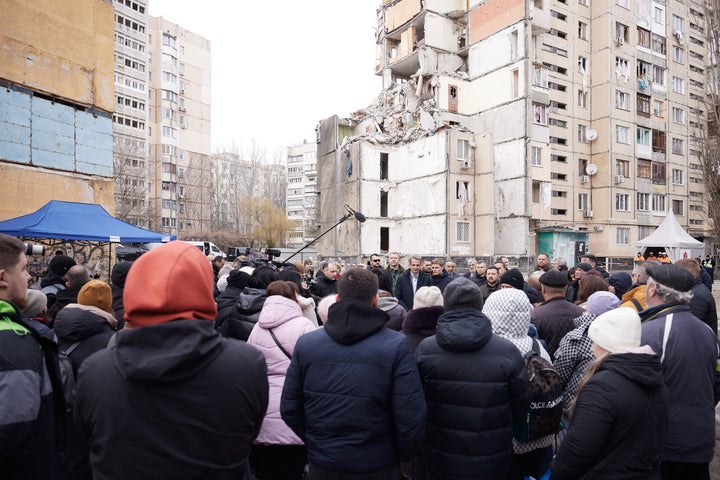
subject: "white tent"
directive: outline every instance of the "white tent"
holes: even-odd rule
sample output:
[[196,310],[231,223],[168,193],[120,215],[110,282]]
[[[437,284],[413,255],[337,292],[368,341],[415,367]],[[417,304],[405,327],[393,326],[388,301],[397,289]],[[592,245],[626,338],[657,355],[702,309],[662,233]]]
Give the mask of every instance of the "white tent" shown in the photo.
[[681,227],[672,211],[668,211],[665,218],[655,231],[645,238],[636,242],[636,247],[640,250],[642,249],[655,248],[659,250],[663,248],[672,262],[684,258],[702,257],[704,250],[704,243],[697,240],[692,237]]

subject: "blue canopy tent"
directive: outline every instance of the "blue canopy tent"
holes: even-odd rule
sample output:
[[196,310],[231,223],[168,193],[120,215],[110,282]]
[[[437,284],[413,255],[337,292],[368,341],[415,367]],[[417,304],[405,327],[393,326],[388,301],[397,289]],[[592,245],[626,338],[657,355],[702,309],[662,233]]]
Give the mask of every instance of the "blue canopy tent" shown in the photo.
[[167,242],[176,239],[176,236],[157,233],[137,227],[112,216],[100,205],[52,200],[35,212],[0,222],[0,233],[27,238],[72,240],[118,243],[123,242]]

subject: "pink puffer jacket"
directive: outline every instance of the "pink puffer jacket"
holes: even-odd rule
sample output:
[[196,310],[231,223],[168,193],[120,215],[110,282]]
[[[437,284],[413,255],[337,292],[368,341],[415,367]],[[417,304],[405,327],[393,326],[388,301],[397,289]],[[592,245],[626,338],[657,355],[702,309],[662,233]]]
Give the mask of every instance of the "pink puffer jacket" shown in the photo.
[[297,339],[303,335],[318,328],[311,321],[304,317],[300,306],[297,302],[281,296],[274,295],[267,298],[260,313],[259,318],[248,339],[247,343],[254,346],[264,354],[268,369],[269,393],[268,407],[258,436],[254,443],[276,445],[302,445],[303,443],[282,420],[280,414],[280,400],[287,370],[291,361],[281,350],[273,339],[269,331],[271,329],[284,349],[292,356]]

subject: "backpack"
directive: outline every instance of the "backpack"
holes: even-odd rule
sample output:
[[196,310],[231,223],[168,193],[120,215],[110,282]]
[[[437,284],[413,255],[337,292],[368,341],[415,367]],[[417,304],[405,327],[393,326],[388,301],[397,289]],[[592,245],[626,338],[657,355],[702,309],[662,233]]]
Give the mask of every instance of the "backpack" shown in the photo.
[[524,363],[528,374],[532,395],[532,399],[523,417],[513,422],[513,437],[522,442],[527,442],[558,433],[561,428],[561,419],[563,411],[563,383],[559,374],[549,362],[540,355],[539,342],[534,338],[532,349],[524,357]]
[[75,386],[75,375],[72,361],[69,355],[79,346],[80,342],[75,342],[65,350],[59,350],[58,359],[59,368],[64,395],[65,400],[66,410],[69,414],[72,410],[72,403]]

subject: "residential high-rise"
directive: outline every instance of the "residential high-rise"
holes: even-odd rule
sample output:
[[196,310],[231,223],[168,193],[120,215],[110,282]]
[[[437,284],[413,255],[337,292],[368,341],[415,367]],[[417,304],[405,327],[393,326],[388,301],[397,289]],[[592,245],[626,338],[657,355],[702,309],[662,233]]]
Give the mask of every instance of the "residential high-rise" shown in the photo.
[[369,218],[362,226],[349,224],[321,244],[320,253],[327,255],[363,255],[379,250],[454,257],[505,254],[529,261],[540,252],[574,261],[586,251],[611,260],[633,257],[635,242],[651,233],[670,209],[692,236],[710,242],[702,169],[698,156],[707,126],[702,103],[706,94],[705,1],[602,0],[494,0],[476,1],[402,0],[384,2],[378,12],[378,60],[375,71],[383,77],[383,91],[372,105],[349,119],[331,118],[321,122],[318,162],[322,225],[331,223],[344,203],[355,205]]
[[0,18],[0,172],[0,219],[4,220],[32,212],[52,199],[101,204],[110,214],[114,212],[112,113],[114,109],[113,84],[113,5],[103,0],[77,0],[71,8],[51,0],[33,1],[3,0]]
[[288,232],[287,248],[300,248],[320,233],[318,229],[318,213],[316,180],[317,174],[316,144],[304,142],[303,144],[287,147],[287,195],[286,206],[288,219],[295,222],[295,228]]
[[148,196],[148,176],[149,166],[147,161],[148,143],[148,75],[149,69],[147,0],[113,0],[115,11],[115,52],[114,56],[115,108],[113,119],[113,150],[115,178],[115,194],[116,216],[130,223],[146,228],[150,226]]
[[212,204],[211,132],[211,50],[210,41],[161,17],[149,17],[148,47],[150,55],[149,100],[149,154],[150,170],[148,174],[151,229],[186,236],[207,231],[210,227]]

